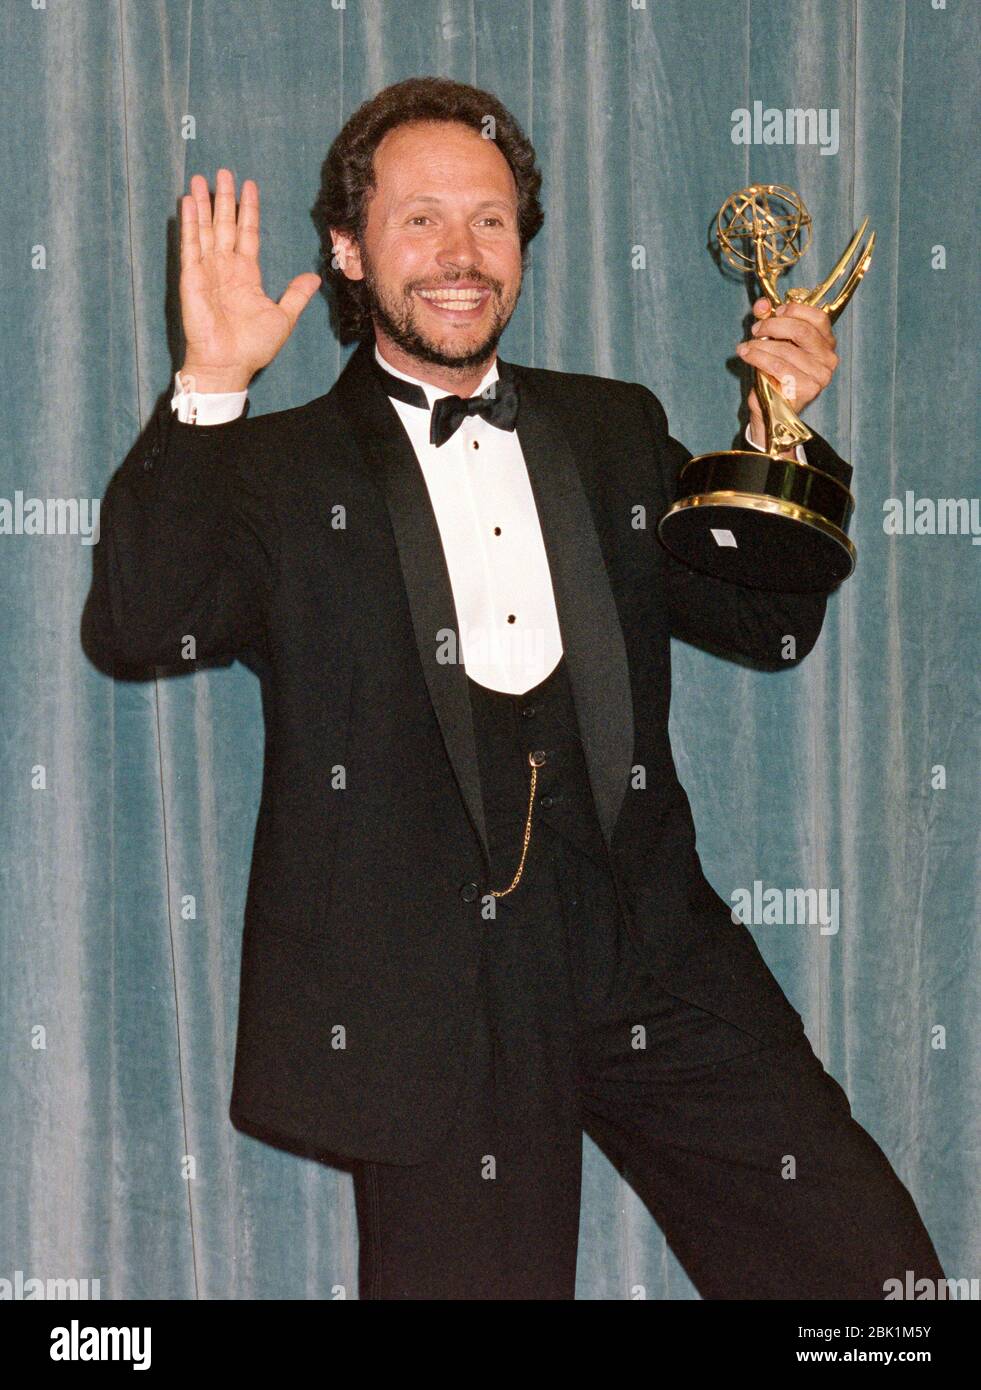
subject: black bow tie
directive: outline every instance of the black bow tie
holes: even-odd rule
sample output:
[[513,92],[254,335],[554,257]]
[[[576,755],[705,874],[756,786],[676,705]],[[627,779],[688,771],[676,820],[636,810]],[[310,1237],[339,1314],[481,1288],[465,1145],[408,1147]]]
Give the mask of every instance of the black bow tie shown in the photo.
[[[430,424],[430,442],[438,448],[450,438],[465,418],[478,415],[496,427],[505,430],[514,430],[518,411],[519,398],[517,385],[506,363],[499,363],[499,379],[493,382],[479,395],[469,398],[450,395],[437,399],[433,405]],[[422,386],[402,379],[386,371],[372,353],[371,365],[388,395],[409,404],[428,410],[428,401]]]

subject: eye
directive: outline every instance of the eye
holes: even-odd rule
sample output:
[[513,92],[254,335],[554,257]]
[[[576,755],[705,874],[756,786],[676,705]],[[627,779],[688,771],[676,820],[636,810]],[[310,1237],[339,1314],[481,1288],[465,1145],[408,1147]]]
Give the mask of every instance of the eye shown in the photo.
[[428,221],[430,220],[426,215],[418,214],[410,218],[408,222]]
[[498,225],[503,226],[503,220],[495,215],[489,215],[485,218],[481,220],[495,223]]

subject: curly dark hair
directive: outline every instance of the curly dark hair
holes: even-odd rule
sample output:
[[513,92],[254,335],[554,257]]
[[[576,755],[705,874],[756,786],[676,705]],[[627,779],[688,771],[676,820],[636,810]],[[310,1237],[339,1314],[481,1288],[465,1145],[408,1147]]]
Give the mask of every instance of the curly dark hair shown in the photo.
[[522,255],[543,224],[544,214],[538,198],[542,180],[533,147],[510,112],[489,92],[440,76],[413,77],[387,87],[354,111],[332,144],[321,169],[321,187],[311,214],[321,242],[319,267],[330,302],[334,326],[342,343],[372,336],[372,322],[365,302],[363,282],[350,280],[334,265],[331,227],[347,232],[363,243],[367,214],[366,197],[374,188],[373,154],[388,130],[413,121],[454,121],[485,134],[488,116],[494,119],[494,141],[509,164],[516,183],[518,198],[518,229]]

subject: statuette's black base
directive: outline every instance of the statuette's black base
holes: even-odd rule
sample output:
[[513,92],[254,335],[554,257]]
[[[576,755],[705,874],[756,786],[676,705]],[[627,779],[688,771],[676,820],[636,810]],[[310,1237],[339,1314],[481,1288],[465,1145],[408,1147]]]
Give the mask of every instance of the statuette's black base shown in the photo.
[[853,572],[857,554],[845,531],[854,504],[851,494],[841,482],[811,465],[771,457],[760,452],[727,451],[693,457],[680,472],[677,500],[660,521],[657,532],[666,547],[690,567],[747,587],[792,592],[828,592]]

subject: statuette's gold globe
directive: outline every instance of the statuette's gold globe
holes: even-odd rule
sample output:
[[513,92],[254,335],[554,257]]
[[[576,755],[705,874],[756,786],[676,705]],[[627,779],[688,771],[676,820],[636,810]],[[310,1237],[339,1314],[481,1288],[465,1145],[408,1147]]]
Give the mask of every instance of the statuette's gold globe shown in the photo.
[[756,265],[756,240],[761,240],[764,260],[771,273],[779,274],[796,263],[808,248],[811,236],[811,217],[798,194],[785,186],[754,184],[730,196],[718,212],[716,236],[720,251],[729,265],[738,270],[754,269]]

